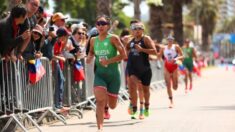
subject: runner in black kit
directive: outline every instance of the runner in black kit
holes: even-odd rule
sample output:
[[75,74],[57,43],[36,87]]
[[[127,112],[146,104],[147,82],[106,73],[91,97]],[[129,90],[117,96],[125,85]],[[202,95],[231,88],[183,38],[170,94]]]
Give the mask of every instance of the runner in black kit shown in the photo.
[[133,38],[127,46],[127,50],[129,51],[127,67],[129,78],[129,82],[128,80],[130,90],[131,102],[133,108],[132,109],[132,113],[131,117],[132,119],[136,119],[137,113],[137,88],[140,81],[141,85],[144,92],[144,101],[146,102],[140,102],[145,104],[145,110],[141,109],[139,114],[145,114],[145,116],[149,116],[149,103],[150,93],[149,88],[152,75],[152,72],[150,67],[149,58],[148,54],[157,54],[157,52],[154,46],[154,44],[152,40],[149,36],[144,35],[144,25],[140,22],[137,23],[132,25],[133,34]]

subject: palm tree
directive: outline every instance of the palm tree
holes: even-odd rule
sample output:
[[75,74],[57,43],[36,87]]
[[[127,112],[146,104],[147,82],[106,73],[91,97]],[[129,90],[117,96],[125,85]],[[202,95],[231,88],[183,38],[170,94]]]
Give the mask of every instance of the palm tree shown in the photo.
[[174,26],[173,30],[174,28],[174,35],[176,40],[179,44],[180,45],[182,46],[183,44],[183,11],[182,13],[183,9],[183,4],[187,4],[192,2],[192,0],[172,0],[173,10],[173,17],[172,15],[173,19]]
[[223,33],[234,33],[235,31],[235,17],[230,18],[232,19],[228,19],[224,20],[220,28],[219,30],[218,28],[218,32]]
[[163,37],[162,28],[162,22],[163,16],[162,18],[163,10],[163,4],[161,0],[156,1],[148,0],[147,1],[147,2],[150,8],[150,19],[149,23],[150,25],[150,35],[151,37],[159,42],[161,42]]
[[97,7],[96,5],[97,11],[97,15],[101,15],[104,14],[110,17],[111,17],[111,7],[112,1],[110,0],[98,0],[96,1],[97,3]]
[[220,1],[208,0],[202,0],[198,1],[194,1],[193,7],[191,8],[191,12],[190,14],[198,17],[194,19],[198,19],[199,22],[202,26],[202,45],[202,50],[204,51],[208,51],[209,49],[209,36],[212,35],[215,28],[217,18],[218,10],[218,6]]
[[141,0],[133,0],[134,4],[134,18],[140,20],[141,11],[140,10],[140,6]]

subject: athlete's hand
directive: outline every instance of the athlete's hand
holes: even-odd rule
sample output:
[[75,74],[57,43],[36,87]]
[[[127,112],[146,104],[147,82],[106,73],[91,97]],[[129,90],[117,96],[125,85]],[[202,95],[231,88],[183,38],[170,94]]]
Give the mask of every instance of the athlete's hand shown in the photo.
[[135,48],[138,52],[142,52],[143,48],[138,44],[135,44]]
[[100,63],[102,66],[107,67],[108,63],[109,62],[105,59],[100,59]]

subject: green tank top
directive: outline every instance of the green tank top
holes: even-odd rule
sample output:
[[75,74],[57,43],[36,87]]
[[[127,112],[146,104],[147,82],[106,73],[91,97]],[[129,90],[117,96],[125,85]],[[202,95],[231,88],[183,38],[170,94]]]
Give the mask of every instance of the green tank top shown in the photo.
[[94,44],[94,49],[96,60],[95,58],[95,63],[98,69],[99,68],[118,68],[118,63],[114,63],[110,64],[106,67],[105,67],[100,64],[100,60],[103,59],[109,59],[116,56],[117,55],[117,51],[116,47],[113,46],[110,41],[111,36],[109,33],[106,38],[102,41],[99,40],[98,35],[95,39]]
[[185,61],[193,61],[193,48],[189,47],[187,48],[183,48],[184,60]]

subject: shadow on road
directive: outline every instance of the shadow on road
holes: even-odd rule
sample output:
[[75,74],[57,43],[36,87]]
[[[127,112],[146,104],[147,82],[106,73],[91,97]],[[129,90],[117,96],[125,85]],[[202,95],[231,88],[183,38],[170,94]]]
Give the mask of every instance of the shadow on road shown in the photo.
[[67,125],[62,124],[50,125],[50,127],[59,127],[62,126],[60,127],[66,126],[70,126],[83,125],[87,125],[96,124],[96,122],[86,122],[84,123],[79,123],[69,124],[65,124]]
[[[140,123],[141,123],[141,121],[135,120],[122,120],[120,121],[116,121],[104,122],[104,127],[113,127],[128,126],[134,125]],[[95,125],[91,125],[88,127],[98,127]]]
[[199,109],[202,110],[235,110],[235,105],[232,105],[228,106],[203,106]]

